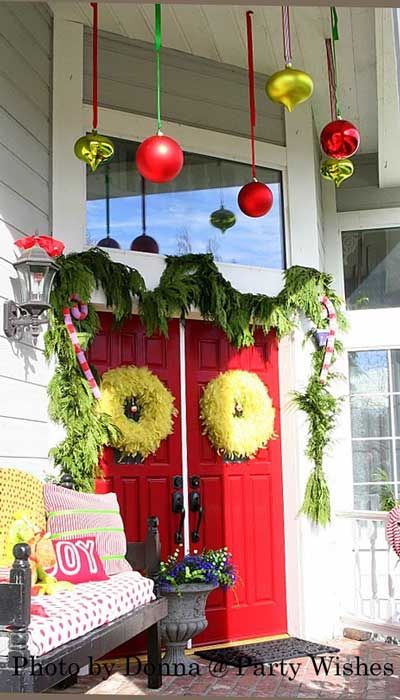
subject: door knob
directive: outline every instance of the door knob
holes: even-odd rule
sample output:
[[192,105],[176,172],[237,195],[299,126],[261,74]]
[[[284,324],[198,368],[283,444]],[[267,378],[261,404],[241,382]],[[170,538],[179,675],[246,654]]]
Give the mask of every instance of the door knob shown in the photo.
[[198,510],[198,518],[197,523],[195,528],[192,532],[191,535],[191,539],[193,543],[195,543],[199,542],[200,537],[199,532],[203,515],[203,507],[200,506]]
[[200,510],[201,506],[201,497],[199,492],[190,492],[189,499],[189,503],[190,511],[194,512],[198,512]]

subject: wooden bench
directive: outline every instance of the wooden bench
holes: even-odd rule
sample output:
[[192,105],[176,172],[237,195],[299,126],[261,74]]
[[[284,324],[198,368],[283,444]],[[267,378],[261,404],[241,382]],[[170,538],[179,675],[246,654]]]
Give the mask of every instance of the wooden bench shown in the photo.
[[[154,689],[160,688],[162,683],[161,666],[161,644],[159,622],[167,615],[167,600],[159,597],[134,609],[128,613],[40,656],[31,656],[28,646],[29,638],[28,628],[31,616],[31,573],[29,561],[30,547],[26,544],[17,544],[13,551],[15,559],[10,574],[9,583],[0,584],[0,632],[8,637],[8,652],[6,656],[0,656],[0,692],[41,692],[66,680],[65,670],[72,664],[77,664],[81,668],[86,667],[91,657],[94,661],[102,657],[147,629],[148,660],[147,665],[148,687]],[[149,578],[153,578],[159,567],[160,559],[160,544],[158,530],[158,518],[149,517],[147,535],[144,542],[128,543],[127,559],[135,570],[144,570]],[[72,488],[71,480],[64,477],[61,484],[65,487]],[[51,672],[40,673],[40,667],[44,669],[48,668]],[[36,667],[37,673],[32,672]]]

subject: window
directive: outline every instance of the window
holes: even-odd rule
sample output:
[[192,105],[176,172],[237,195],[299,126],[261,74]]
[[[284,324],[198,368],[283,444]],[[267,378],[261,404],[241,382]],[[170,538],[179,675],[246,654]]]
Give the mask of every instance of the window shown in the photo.
[[343,232],[342,237],[346,303],[349,309],[369,309],[389,307],[400,307],[400,277],[398,272],[400,268],[400,228],[388,228],[357,231],[351,231]]
[[[258,167],[258,177],[272,189],[275,203],[267,216],[255,219],[250,218],[241,213],[237,204],[237,195],[240,187],[250,180],[250,165],[185,152],[185,165],[181,173],[174,181],[161,185],[146,182],[144,199],[142,195],[142,180],[135,167],[135,153],[139,144],[114,138],[115,154],[111,162],[94,173],[88,170],[87,179],[87,242],[95,245],[109,233],[122,249],[130,249],[132,241],[143,232],[142,203],[145,202],[145,215],[146,233],[157,241],[160,253],[177,255],[189,252],[197,253],[212,252],[216,260],[221,261],[281,269],[285,268],[281,172]],[[237,222],[224,233],[210,224],[210,213],[220,209],[222,205],[233,212]]]
[[354,494],[354,509],[359,510],[385,510],[383,502],[386,496],[398,497],[400,493],[400,350],[373,350],[349,352],[350,399]]

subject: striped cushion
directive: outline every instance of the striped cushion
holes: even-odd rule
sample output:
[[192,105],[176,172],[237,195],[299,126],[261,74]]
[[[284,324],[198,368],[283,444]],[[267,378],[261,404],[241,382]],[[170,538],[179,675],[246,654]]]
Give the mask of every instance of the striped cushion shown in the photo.
[[95,535],[98,552],[108,575],[130,571],[131,567],[125,558],[127,544],[117,498],[114,493],[101,494],[81,493],[51,484],[44,484],[44,498],[47,515],[47,529],[54,539],[71,539],[81,535],[88,536]]

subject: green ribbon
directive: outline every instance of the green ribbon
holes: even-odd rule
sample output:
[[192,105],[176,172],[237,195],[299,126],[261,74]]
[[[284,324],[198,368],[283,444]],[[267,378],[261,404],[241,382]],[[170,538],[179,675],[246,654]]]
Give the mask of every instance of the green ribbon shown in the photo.
[[161,88],[160,65],[160,52],[162,44],[161,25],[161,5],[156,3],[155,8],[155,40],[156,62],[156,89],[157,111],[157,130],[161,132]]
[[335,79],[335,91],[336,113],[337,117],[341,119],[341,113],[338,96],[338,77],[336,51],[336,43],[339,39],[339,28],[338,15],[335,7],[330,7],[331,30],[332,44]]

